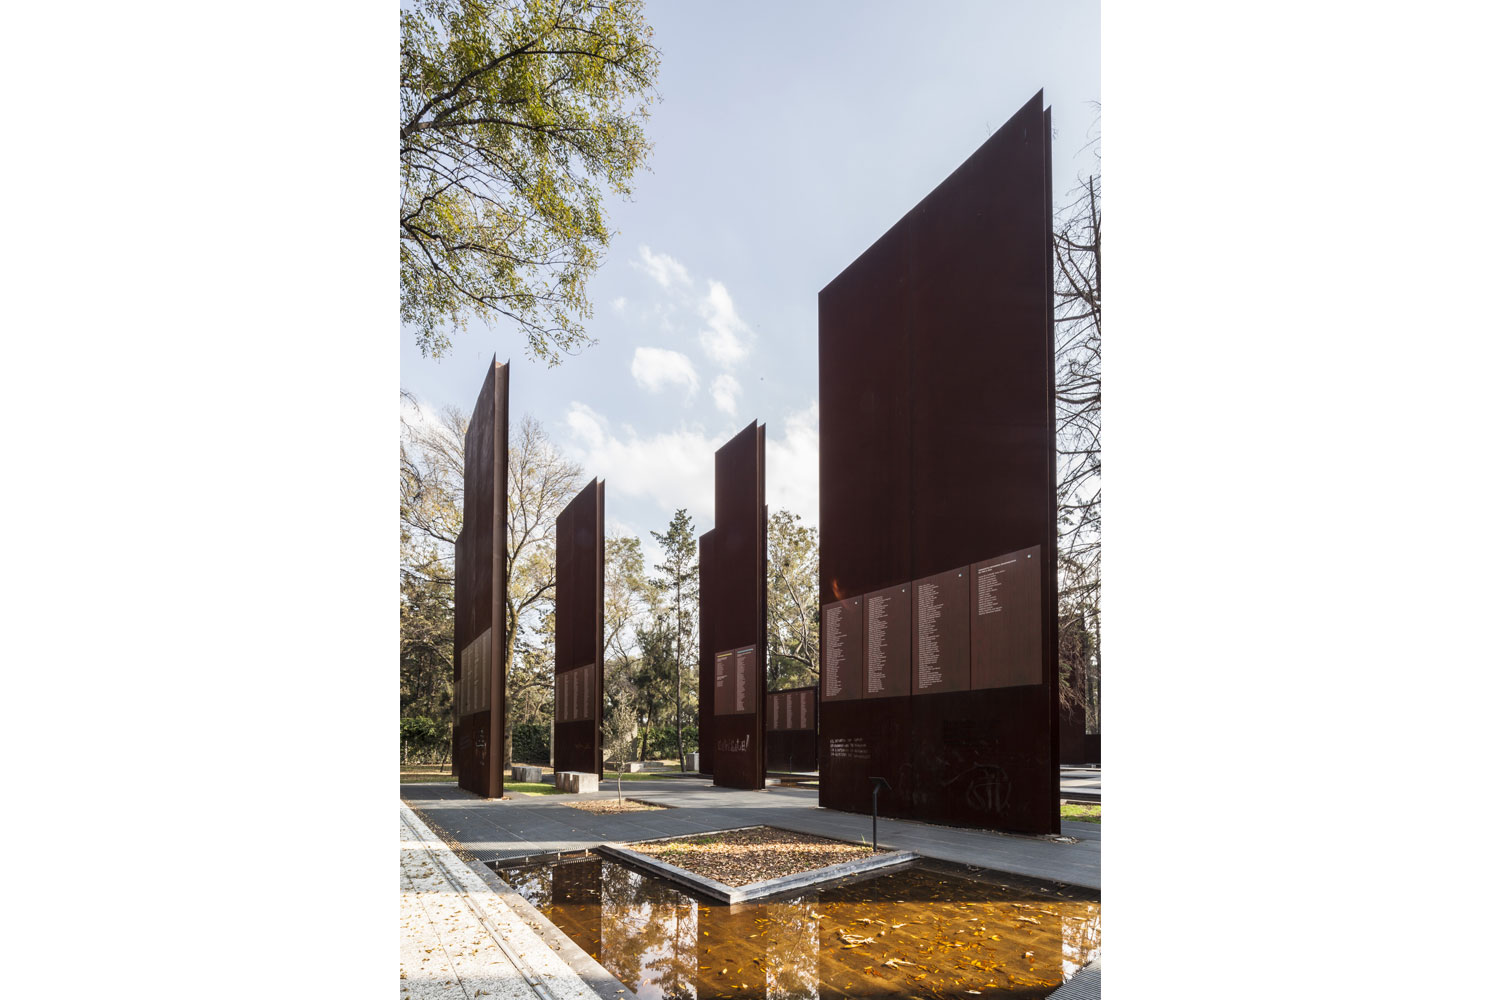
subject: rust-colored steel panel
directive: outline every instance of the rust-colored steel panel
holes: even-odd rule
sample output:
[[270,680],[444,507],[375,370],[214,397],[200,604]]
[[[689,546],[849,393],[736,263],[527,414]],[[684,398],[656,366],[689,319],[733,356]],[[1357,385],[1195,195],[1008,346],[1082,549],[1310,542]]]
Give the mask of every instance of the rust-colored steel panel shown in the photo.
[[972,825],[975,815],[989,817],[989,825],[1008,830],[1042,833],[1059,820],[1058,764],[1049,738],[1055,721],[1055,698],[1044,684],[1029,686],[950,693],[906,699],[912,708],[912,731],[932,737],[926,752],[911,754],[914,782],[907,815],[918,815],[943,824]]
[[816,770],[818,763],[817,732],[818,704],[818,687],[812,686],[767,693],[766,768],[768,772],[807,772]]
[[554,769],[603,773],[603,749],[600,733],[603,705],[604,634],[603,629],[605,483],[596,479],[587,484],[559,515],[556,524],[555,684],[554,735]]
[[820,657],[823,698],[828,701],[857,700],[862,697],[861,677],[865,661],[863,618],[863,600],[857,596],[841,601],[833,601],[822,606],[820,619],[821,637]]
[[[865,597],[894,587],[911,586],[910,693],[824,705],[820,733],[820,805],[856,812],[869,811],[869,776],[887,777],[894,787],[880,804],[894,816],[1029,833],[1057,832],[1056,519],[1053,395],[1050,119],[1039,93],[819,294],[820,492],[820,604]],[[978,640],[970,641],[972,564],[1034,547],[1040,564],[1031,640],[1011,646],[987,615],[980,616]],[[938,586],[925,605],[917,587],[936,575]],[[1039,683],[1001,687],[1023,677],[1040,677]],[[1003,614],[1004,634],[1019,634]],[[1015,658],[1031,656],[1024,670]]]
[[494,799],[503,795],[503,736],[505,729],[505,679],[503,654],[504,606],[499,581],[503,580],[506,555],[506,516],[508,432],[508,365],[493,361],[486,372],[464,440],[464,518],[459,543],[455,548],[455,696],[459,726],[456,755],[460,788]]
[[713,537],[715,532],[711,529],[699,537],[699,551],[700,642],[699,647],[699,774],[712,774],[714,767],[714,667],[714,656],[717,646],[713,626],[712,568],[714,561]]
[[1102,762],[1100,733],[1087,733],[1085,713],[1081,707],[1070,710],[1060,710],[1060,758],[1064,766],[1071,765],[1082,765],[1097,766]]
[[711,605],[702,617],[711,617],[715,642],[715,717],[713,721],[713,772],[715,785],[740,788],[764,788],[764,744],[763,733],[765,656],[766,516],[764,497],[764,427],[753,422],[715,453],[715,516]]
[[1044,684],[1041,625],[1042,551],[1039,545],[971,565],[969,602],[972,667],[972,688],[979,689]]
[[767,693],[768,716],[767,732],[794,731],[815,731],[817,723],[817,687],[808,686]]
[[907,697],[912,693],[911,648],[911,584],[903,584],[868,594],[863,599],[865,646],[865,672],[863,686],[865,698]]
[[911,580],[911,482],[908,470],[911,448],[911,399],[903,229],[898,224],[819,294],[819,376],[820,606]]

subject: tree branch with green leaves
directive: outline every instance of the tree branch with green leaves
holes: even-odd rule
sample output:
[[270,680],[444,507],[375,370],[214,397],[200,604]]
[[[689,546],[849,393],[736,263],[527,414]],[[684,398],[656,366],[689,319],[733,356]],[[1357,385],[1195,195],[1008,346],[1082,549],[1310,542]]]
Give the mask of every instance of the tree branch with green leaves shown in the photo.
[[660,63],[641,0],[416,0],[401,11],[400,236],[402,322],[414,328],[423,354],[440,357],[451,348],[450,331],[464,328],[470,317],[513,320],[526,338],[528,354],[553,364],[591,342],[582,323],[593,314],[585,284],[601,262],[610,238],[601,202],[606,191],[629,196],[633,177],[650,155],[645,129]]

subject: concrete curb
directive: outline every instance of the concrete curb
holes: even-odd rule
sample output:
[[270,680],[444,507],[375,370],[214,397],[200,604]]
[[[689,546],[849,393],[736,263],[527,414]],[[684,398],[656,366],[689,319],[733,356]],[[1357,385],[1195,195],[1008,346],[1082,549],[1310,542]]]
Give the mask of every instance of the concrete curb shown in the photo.
[[413,846],[427,854],[441,877],[447,882],[495,943],[526,984],[539,1000],[594,1000],[598,995],[591,984],[583,978],[560,953],[523,922],[517,911],[491,891],[487,882],[453,853],[413,810],[401,803],[402,826],[411,833]]
[[[467,862],[469,867],[525,922],[577,973],[602,1000],[637,1000],[636,994],[584,950],[495,871],[490,863],[477,861]],[[510,862],[494,862],[500,867],[511,867]],[[555,863],[559,858],[550,857],[545,863]]]

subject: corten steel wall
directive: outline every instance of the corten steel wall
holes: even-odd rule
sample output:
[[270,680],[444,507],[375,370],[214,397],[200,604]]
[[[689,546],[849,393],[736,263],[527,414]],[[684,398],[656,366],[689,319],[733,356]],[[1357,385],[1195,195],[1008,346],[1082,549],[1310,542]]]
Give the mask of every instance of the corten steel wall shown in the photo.
[[563,509],[556,522],[556,546],[554,770],[603,773],[603,749],[600,737],[604,654],[603,613],[604,589],[604,483],[594,479]]
[[767,691],[765,716],[766,766],[767,772],[812,772],[818,768],[817,730],[818,726],[818,686]]
[[711,617],[715,649],[714,679],[717,683],[720,658],[730,653],[727,669],[732,684],[738,670],[744,673],[744,711],[734,711],[734,691],[725,700],[717,685],[709,695],[714,704],[713,733],[713,775],[716,786],[764,788],[764,751],[763,730],[765,650],[766,537],[764,490],[765,427],[753,422],[715,453],[715,519],[710,604],[702,617]]
[[717,648],[715,634],[712,625],[711,571],[713,564],[713,529],[703,533],[699,540],[700,658],[699,681],[699,774],[712,774],[714,757],[713,746],[713,696],[714,686],[713,673],[714,653]]
[[480,390],[464,442],[464,525],[455,554],[455,634],[456,698],[459,702],[458,769],[460,787],[489,798],[503,795],[503,748],[505,713],[505,682],[503,658],[497,654],[504,635],[503,595],[497,584],[503,577],[506,543],[505,499],[507,494],[508,365],[492,361]]
[[[873,775],[888,778],[894,789],[880,796],[881,811],[893,816],[1028,833],[1059,832],[1056,618],[1056,516],[1053,394],[1050,119],[1040,92],[966,161],[819,294],[821,600],[824,621],[820,757],[820,805],[868,813]],[[845,634],[830,671],[830,612],[843,615]],[[1003,614],[993,586],[1004,571]]]
[[1065,765],[1101,764],[1101,734],[1097,733],[1091,734],[1087,733],[1085,715],[1083,709],[1077,709],[1072,712],[1060,710],[1060,760]]

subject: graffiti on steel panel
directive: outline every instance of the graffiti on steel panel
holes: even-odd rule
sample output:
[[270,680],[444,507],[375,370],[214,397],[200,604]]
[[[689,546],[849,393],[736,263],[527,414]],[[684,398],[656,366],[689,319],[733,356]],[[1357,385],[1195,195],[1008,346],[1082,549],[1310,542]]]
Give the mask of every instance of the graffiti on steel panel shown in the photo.
[[960,789],[965,802],[972,808],[979,811],[998,813],[1004,809],[1008,802],[1012,787],[1010,778],[1002,766],[987,764],[975,764],[942,782],[941,786],[945,788],[954,787]]

